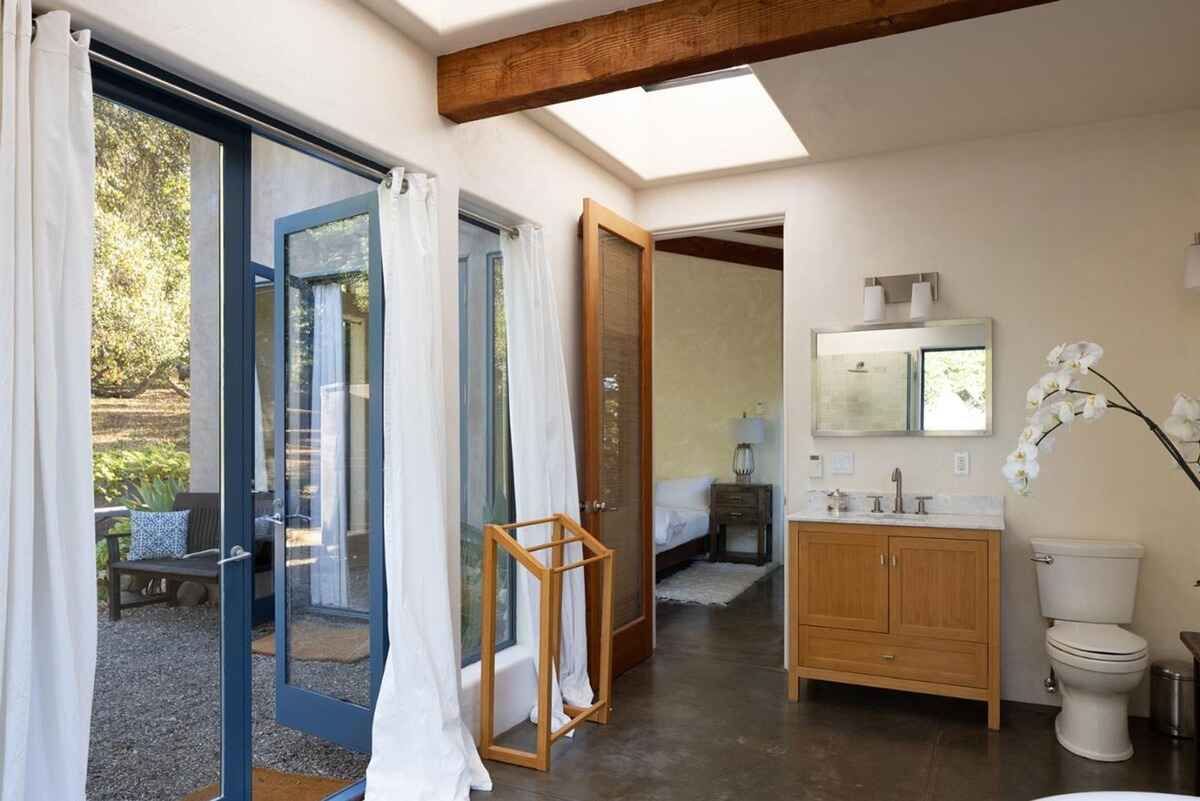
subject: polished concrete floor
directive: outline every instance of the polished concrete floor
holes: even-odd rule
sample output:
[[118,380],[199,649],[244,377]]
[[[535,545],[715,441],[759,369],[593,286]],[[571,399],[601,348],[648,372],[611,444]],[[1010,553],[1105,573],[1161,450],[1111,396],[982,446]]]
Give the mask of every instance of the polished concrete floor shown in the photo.
[[[488,762],[495,788],[493,793],[472,795],[482,801],[592,801],[630,799],[698,801],[787,799],[901,801],[1027,801],[1052,794],[1104,789],[1191,793],[1193,758],[1191,740],[1179,744],[1150,732],[1145,720],[1133,720],[1135,756],[1126,763],[1098,764],[1069,754],[1054,741],[1052,707],[1005,703],[1002,731],[987,732],[983,704],[809,681],[798,704],[787,703],[783,655],[783,576],[778,570],[724,609],[660,604],[655,657],[615,681],[613,722],[606,726],[585,724],[573,740],[556,744],[549,774]],[[508,740],[532,748],[529,729],[510,732]]]

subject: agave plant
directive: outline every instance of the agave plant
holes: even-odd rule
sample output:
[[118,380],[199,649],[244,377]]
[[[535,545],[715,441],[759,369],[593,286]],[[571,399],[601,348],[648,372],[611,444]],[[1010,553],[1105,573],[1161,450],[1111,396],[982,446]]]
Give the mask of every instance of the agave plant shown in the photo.
[[[1008,457],[1001,471],[1014,490],[1023,495],[1030,494],[1030,484],[1040,473],[1039,454],[1051,450],[1054,432],[1081,419],[1089,422],[1097,420],[1110,408],[1138,417],[1160,442],[1196,488],[1200,491],[1200,400],[1184,394],[1177,395],[1170,415],[1161,426],[1139,408],[1112,381],[1095,369],[1104,352],[1102,347],[1092,341],[1058,345],[1046,356],[1049,369],[1027,392],[1026,408],[1031,414],[1014,450]],[[1082,388],[1083,382],[1093,377],[1116,396],[1112,399],[1103,391],[1089,391]]]
[[183,482],[173,479],[156,478],[147,482],[141,483],[133,487],[128,495],[121,499],[121,504],[134,511],[168,512],[173,510],[176,495],[185,489]]

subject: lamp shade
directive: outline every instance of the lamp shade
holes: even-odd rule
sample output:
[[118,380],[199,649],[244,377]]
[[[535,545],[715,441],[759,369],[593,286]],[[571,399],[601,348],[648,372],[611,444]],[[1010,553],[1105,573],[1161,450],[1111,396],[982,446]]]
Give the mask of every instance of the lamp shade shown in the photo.
[[740,444],[760,444],[765,441],[765,420],[760,417],[748,417],[744,416],[734,420],[733,432],[735,441]]
[[1185,275],[1185,290],[1192,292],[1200,292],[1200,233],[1195,233],[1194,242],[1186,250]]
[[911,296],[910,318],[914,320],[923,320],[928,318],[931,313],[933,300],[932,293],[932,284],[926,280],[912,283]]
[[864,287],[863,318],[864,323],[873,323],[882,322],[885,317],[885,295],[883,286],[877,284]]

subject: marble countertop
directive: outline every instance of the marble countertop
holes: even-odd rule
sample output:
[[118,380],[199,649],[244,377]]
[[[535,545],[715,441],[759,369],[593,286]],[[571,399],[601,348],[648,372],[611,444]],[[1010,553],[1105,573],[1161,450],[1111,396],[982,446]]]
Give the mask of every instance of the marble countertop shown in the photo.
[[[928,513],[921,515],[910,513],[899,514],[888,512],[879,513],[868,511],[872,504],[871,495],[882,495],[884,508],[889,510],[893,496],[887,493],[849,492],[845,493],[850,510],[835,514],[827,509],[831,502],[825,491],[814,490],[809,492],[805,508],[787,515],[789,521],[934,528],[948,528],[1004,531],[1005,527],[1003,498],[996,496],[934,495],[927,503]],[[916,496],[904,494],[904,506],[906,510],[917,509]]]

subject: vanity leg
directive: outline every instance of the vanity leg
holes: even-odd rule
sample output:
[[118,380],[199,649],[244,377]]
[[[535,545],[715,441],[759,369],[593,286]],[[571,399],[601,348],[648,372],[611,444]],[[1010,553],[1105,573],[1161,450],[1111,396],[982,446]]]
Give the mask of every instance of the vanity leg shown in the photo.
[[791,702],[798,702],[799,698],[800,678],[794,668],[790,668],[788,678],[788,700]]
[[987,703],[987,726],[989,730],[998,731],[1000,728],[1000,702],[998,697],[990,698]]

